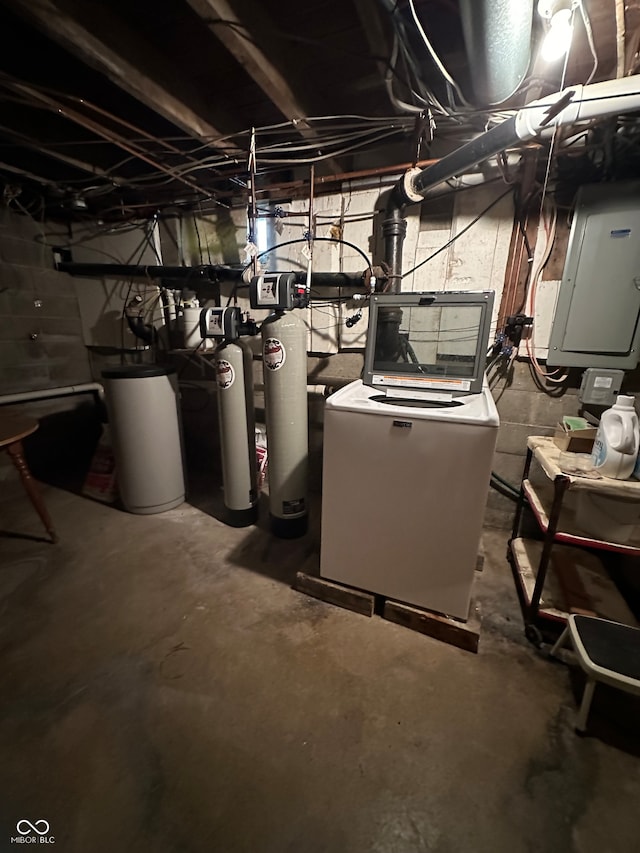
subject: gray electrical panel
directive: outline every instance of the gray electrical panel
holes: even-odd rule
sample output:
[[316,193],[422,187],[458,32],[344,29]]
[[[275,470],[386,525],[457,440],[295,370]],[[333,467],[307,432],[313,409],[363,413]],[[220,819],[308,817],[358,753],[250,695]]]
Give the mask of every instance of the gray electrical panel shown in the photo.
[[548,364],[554,366],[592,367],[632,369],[638,364],[640,338],[640,181],[583,186],[578,193],[561,285],[549,343]]

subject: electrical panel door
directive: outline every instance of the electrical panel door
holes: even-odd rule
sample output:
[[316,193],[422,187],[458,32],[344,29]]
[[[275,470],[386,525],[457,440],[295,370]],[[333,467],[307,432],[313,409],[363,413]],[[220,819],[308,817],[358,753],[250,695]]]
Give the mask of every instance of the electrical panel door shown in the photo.
[[549,344],[548,365],[633,369],[638,361],[640,302],[640,182],[604,184],[581,187],[578,195],[560,291]]

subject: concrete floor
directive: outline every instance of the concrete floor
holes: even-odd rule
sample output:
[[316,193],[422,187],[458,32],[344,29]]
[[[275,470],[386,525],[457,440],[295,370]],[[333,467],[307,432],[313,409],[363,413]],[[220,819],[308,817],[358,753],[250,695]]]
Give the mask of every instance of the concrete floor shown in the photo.
[[0,735],[0,850],[15,850],[16,821],[48,820],[57,850],[73,853],[213,851],[259,853],[459,853],[639,850],[640,765],[636,740],[612,746],[605,734],[620,735],[617,721],[607,729],[606,707],[594,705],[594,723],[605,735],[580,739],[573,732],[575,705],[569,668],[545,660],[526,642],[505,555],[505,533],[486,533],[487,562],[478,590],[485,620],[477,657],[376,618],[369,619],[305,597],[289,588],[294,573],[317,546],[317,532],[297,542],[276,541],[261,529],[233,530],[189,504],[160,516],[133,516],[45,485],[45,496],[62,539],[58,546],[11,535],[38,535],[38,523],[19,488],[11,480],[0,488],[0,661],[2,700]]

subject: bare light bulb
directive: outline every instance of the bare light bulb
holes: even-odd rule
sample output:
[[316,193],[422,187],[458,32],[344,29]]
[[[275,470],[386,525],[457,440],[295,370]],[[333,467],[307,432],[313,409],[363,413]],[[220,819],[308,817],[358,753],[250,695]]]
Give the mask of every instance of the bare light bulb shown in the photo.
[[571,44],[573,29],[571,19],[571,11],[565,8],[559,10],[553,14],[550,20],[549,29],[544,38],[541,49],[541,55],[544,60],[548,62],[553,62],[563,57],[567,52]]

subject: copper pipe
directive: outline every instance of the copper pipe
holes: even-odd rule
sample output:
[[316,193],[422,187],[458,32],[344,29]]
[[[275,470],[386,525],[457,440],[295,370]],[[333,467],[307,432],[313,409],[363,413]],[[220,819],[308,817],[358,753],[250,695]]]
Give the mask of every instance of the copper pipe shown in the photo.
[[[89,101],[85,101],[84,99],[71,96],[64,96],[75,102],[76,101],[103,116],[138,134],[149,141],[164,146],[165,149],[181,156],[186,160],[194,164],[199,164],[200,161],[193,157],[188,152],[184,152],[167,140],[156,137],[128,121],[123,119],[96,105]],[[229,160],[235,163],[238,161],[229,155]]]
[[[403,172],[412,167],[411,163],[404,163],[394,165],[342,173],[329,176],[315,176],[315,192],[317,196],[330,192],[333,185],[340,182],[384,175],[396,175]],[[269,185],[257,190],[259,196],[288,198],[294,191],[303,191],[306,196],[308,192],[308,181],[301,179],[293,181],[283,182]],[[230,198],[235,194],[231,191],[222,191],[217,194],[217,198]],[[418,163],[418,167],[434,164],[438,160],[425,160]]]
[[386,166],[344,173],[331,176],[319,177],[316,180],[317,183],[324,183],[332,181],[352,180],[362,177],[368,177],[378,175],[403,173],[412,168],[423,168],[435,164],[439,159],[428,159],[419,161],[415,164],[408,162],[391,166]]

